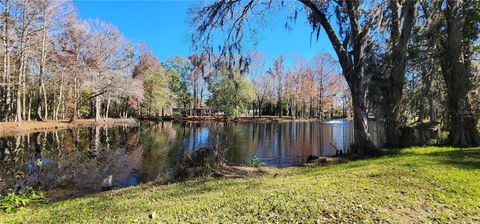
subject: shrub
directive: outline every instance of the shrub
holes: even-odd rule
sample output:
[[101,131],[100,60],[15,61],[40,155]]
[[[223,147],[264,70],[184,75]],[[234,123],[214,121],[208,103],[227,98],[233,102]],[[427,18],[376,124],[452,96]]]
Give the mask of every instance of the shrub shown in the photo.
[[224,155],[221,150],[212,149],[208,148],[203,148],[190,153],[185,152],[181,158],[171,161],[171,177],[176,180],[180,180],[192,178],[203,177],[209,176],[219,168],[220,166],[225,164]]
[[19,194],[18,194],[13,190],[9,190],[9,191],[6,196],[4,196],[0,195],[0,207],[4,212],[9,213],[13,213],[17,211],[18,209],[22,209],[27,206],[31,204],[45,203],[47,201],[45,197],[44,197],[42,193],[36,192],[31,187],[27,187],[27,189],[23,192]]
[[266,166],[265,165],[265,164],[262,160],[258,159],[255,155],[254,158],[251,159],[247,164],[247,166],[254,167]]

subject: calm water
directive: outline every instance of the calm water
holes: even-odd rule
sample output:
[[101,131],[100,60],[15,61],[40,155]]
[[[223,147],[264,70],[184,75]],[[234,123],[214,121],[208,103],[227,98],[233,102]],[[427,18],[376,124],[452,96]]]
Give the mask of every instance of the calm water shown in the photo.
[[303,164],[309,155],[324,156],[335,155],[337,149],[346,151],[353,141],[353,128],[351,122],[339,120],[324,123],[320,122],[251,123],[230,124],[218,123],[143,122],[133,127],[97,127],[32,133],[28,135],[0,138],[0,191],[10,188],[20,189],[28,185],[47,192],[54,197],[71,197],[105,190],[105,186],[119,188],[152,181],[159,177],[168,175],[173,160],[184,154],[202,148],[209,148],[221,146],[226,150],[226,162],[231,165],[244,165],[255,157],[263,161],[269,166],[283,167]]

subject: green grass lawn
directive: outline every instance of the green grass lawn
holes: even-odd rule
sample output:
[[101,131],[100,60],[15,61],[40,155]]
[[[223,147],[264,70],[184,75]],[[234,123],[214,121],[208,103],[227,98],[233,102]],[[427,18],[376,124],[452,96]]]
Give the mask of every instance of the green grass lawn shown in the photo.
[[460,149],[427,147],[391,151],[389,155],[374,159],[357,161],[331,166],[311,166],[280,169],[268,169],[266,176],[241,179],[232,179],[192,181],[167,185],[148,184],[69,200],[31,207],[13,214],[0,214],[0,222],[46,223],[75,222],[93,223],[112,222],[179,222],[208,223],[293,222],[308,223],[316,221],[321,222],[355,222],[359,223],[378,222],[409,223],[409,222],[470,223],[480,222],[480,148]]

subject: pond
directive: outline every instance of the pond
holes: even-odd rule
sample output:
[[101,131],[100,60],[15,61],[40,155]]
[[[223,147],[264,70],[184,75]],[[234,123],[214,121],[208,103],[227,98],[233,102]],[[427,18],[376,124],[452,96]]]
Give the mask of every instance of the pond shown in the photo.
[[225,159],[228,165],[243,165],[255,158],[264,162],[268,166],[283,167],[304,164],[309,156],[334,156],[338,150],[346,152],[353,141],[353,128],[351,122],[343,120],[326,122],[290,122],[268,123],[247,123],[229,124],[218,122],[207,123],[189,122],[141,122],[135,126],[92,127],[31,133],[27,135],[0,138],[0,191],[10,188],[19,189],[29,186],[44,191],[53,198],[64,198],[88,194],[112,188],[120,188],[148,182],[168,175],[172,168],[173,161],[180,156],[199,149],[217,147],[225,150]]

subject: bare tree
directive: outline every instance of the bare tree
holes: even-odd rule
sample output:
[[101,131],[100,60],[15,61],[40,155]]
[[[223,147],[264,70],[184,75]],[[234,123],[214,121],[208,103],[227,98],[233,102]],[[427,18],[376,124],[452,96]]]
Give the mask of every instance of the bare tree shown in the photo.
[[267,74],[264,72],[266,61],[265,55],[261,52],[255,51],[250,51],[248,54],[252,61],[250,65],[249,74],[249,78],[251,79],[255,86],[256,95],[256,99],[253,106],[253,117],[255,117],[256,112],[261,118],[261,112],[263,104],[270,92],[268,92],[272,89],[268,87],[271,82],[268,81]]
[[32,45],[31,36],[35,35],[38,30],[34,27],[35,21],[39,18],[40,12],[35,6],[35,1],[21,1],[17,2],[16,6],[18,7],[19,14],[17,18],[15,30],[16,34],[17,32],[18,40],[17,57],[16,61],[18,62],[18,76],[16,98],[16,116],[15,120],[20,121],[26,118],[26,78],[27,64],[28,52]]
[[12,86],[10,74],[10,62],[11,56],[10,58],[11,44],[11,26],[12,20],[11,11],[14,4],[13,0],[5,0],[1,2],[3,9],[3,16],[2,20],[3,24],[3,31],[2,35],[3,45],[3,67],[1,95],[2,101],[3,101],[1,109],[2,113],[6,115],[5,118],[8,120],[11,113],[11,86]]
[[59,37],[58,45],[59,51],[57,54],[57,60],[59,64],[61,64],[67,74],[67,80],[72,91],[67,91],[68,105],[67,107],[71,113],[70,121],[75,122],[79,117],[78,111],[81,103],[80,90],[82,89],[82,85],[86,78],[85,74],[87,69],[86,65],[88,56],[88,42],[92,39],[89,29],[89,25],[86,21],[78,20],[73,14],[68,20],[66,27],[63,32]]
[[[115,90],[113,84],[118,75],[128,72],[129,67],[133,65],[133,50],[131,45],[126,41],[117,28],[110,24],[100,20],[96,20],[91,22],[92,39],[88,55],[87,64],[89,68],[90,80],[90,85],[93,91],[93,92],[89,98],[94,99],[95,109],[95,120],[98,121],[101,117],[102,96]],[[127,99],[124,99],[124,117],[127,117]]]
[[322,119],[324,116],[325,105],[330,104],[327,101],[331,100],[333,95],[338,90],[334,88],[329,88],[339,85],[335,85],[337,73],[336,68],[337,67],[335,62],[331,55],[323,53],[315,56],[313,63],[314,67],[314,71],[316,75],[317,97],[316,95],[317,101],[317,110],[319,115],[318,117]]
[[283,55],[282,55],[275,59],[273,65],[273,69],[271,69],[267,71],[272,79],[274,83],[275,89],[275,94],[277,98],[276,112],[279,117],[282,117],[283,113],[283,102],[285,87],[285,79],[286,73],[284,70],[284,66],[283,64],[285,59]]
[[36,4],[39,11],[39,22],[38,27],[40,33],[37,41],[39,50],[39,57],[38,61],[39,65],[39,72],[38,81],[39,91],[37,97],[37,115],[40,120],[44,120],[48,119],[48,101],[45,81],[45,77],[47,70],[48,51],[52,50],[51,43],[49,40],[51,34],[60,27],[67,15],[71,13],[71,2],[64,0],[42,0]]

